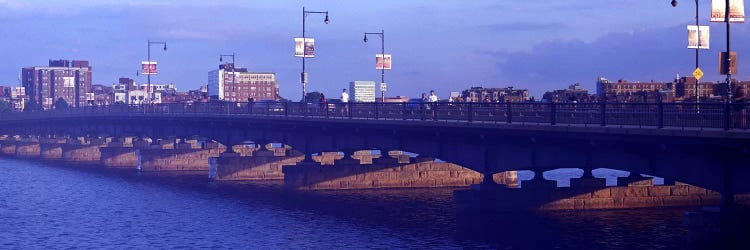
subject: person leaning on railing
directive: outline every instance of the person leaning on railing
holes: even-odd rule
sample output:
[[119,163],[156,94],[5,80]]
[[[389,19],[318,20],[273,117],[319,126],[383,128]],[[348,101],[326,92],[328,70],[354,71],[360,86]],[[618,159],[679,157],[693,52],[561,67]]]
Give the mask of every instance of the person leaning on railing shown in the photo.
[[747,128],[747,112],[748,98],[745,92],[745,86],[738,86],[735,90],[733,101],[734,113],[734,123],[736,128]]

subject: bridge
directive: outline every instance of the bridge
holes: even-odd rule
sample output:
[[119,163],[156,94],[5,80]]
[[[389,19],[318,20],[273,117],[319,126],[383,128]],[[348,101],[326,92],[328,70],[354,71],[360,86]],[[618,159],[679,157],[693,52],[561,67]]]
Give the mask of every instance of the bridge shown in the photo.
[[227,145],[227,152],[232,152],[232,145],[239,145],[249,141],[259,143],[283,143],[304,154],[304,162],[311,162],[314,155],[324,152],[344,152],[348,158],[357,150],[401,150],[454,163],[484,174],[483,184],[491,185],[493,174],[511,170],[544,171],[561,168],[582,168],[588,175],[595,168],[616,169],[662,177],[722,192],[725,201],[737,193],[750,193],[750,167],[750,118],[746,113],[749,106],[745,104],[705,103],[409,103],[363,103],[329,104],[282,102],[265,102],[243,103],[215,102],[217,103],[94,106],[51,111],[0,113],[0,135],[12,135],[50,137],[58,136],[179,138],[202,137]]

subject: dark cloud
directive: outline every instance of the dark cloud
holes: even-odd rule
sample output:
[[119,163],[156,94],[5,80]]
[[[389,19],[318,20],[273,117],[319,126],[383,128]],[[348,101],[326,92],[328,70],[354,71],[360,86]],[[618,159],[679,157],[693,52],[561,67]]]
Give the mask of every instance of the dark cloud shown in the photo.
[[[686,48],[686,34],[685,25],[667,28],[650,29],[631,33],[617,33],[609,34],[591,43],[586,43],[579,40],[570,40],[548,41],[535,46],[530,52],[499,52],[492,54],[496,57],[498,78],[529,88],[537,96],[548,90],[563,88],[568,84],[579,82],[593,91],[596,77],[603,76],[613,80],[623,78],[633,81],[671,81],[677,74],[689,75],[694,68],[695,52]],[[701,51],[701,67],[706,74],[703,80],[714,81],[724,79],[717,72],[717,54],[725,49],[724,29],[717,26],[712,26],[711,37],[712,50]],[[733,49],[741,55],[750,50],[750,43],[740,43],[750,38],[750,30],[745,26],[735,26],[733,30]],[[739,60],[740,66],[739,79],[747,79],[749,60],[740,56]]]
[[503,23],[499,24],[483,25],[479,28],[499,32],[519,32],[526,31],[530,32],[545,31],[560,29],[565,28],[565,25],[561,23],[542,23],[520,22],[515,22],[511,23]]

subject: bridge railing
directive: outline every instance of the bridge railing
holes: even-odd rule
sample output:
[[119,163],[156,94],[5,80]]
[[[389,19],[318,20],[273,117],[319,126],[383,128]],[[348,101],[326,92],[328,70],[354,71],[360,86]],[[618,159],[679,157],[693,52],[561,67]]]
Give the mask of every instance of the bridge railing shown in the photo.
[[64,110],[51,110],[31,112],[12,112],[0,113],[0,119],[20,119],[79,116],[107,114],[122,115],[155,114],[184,115],[230,115],[277,116],[346,119],[437,121],[484,123],[498,123],[545,124],[561,126],[612,126],[702,128],[750,130],[750,105],[743,103],[732,104],[722,103],[547,103],[511,103],[463,103],[449,102],[427,103],[419,102],[397,103],[311,103],[262,101],[264,102],[223,102],[179,104],[125,105],[95,106],[72,108]]

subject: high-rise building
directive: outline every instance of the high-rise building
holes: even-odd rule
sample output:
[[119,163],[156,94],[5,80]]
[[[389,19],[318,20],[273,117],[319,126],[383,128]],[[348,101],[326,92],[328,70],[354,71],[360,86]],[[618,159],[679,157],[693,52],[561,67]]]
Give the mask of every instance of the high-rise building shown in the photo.
[[245,68],[235,68],[232,63],[219,65],[219,69],[208,72],[208,96],[212,99],[236,102],[243,102],[247,101],[251,98],[256,101],[261,100],[279,100],[278,92],[279,88],[275,77],[275,73],[269,72],[250,72]]
[[350,97],[352,102],[375,102],[376,98],[376,89],[375,91],[376,83],[373,81],[354,81],[349,83],[349,87]]
[[72,60],[74,61],[62,60],[49,60],[49,66],[39,66],[24,68],[22,70],[21,81],[26,90],[31,102],[37,103],[46,109],[51,108],[53,103],[61,98],[67,102],[71,107],[79,107],[87,105],[87,99],[88,93],[91,93],[92,83],[92,69],[88,61]]

